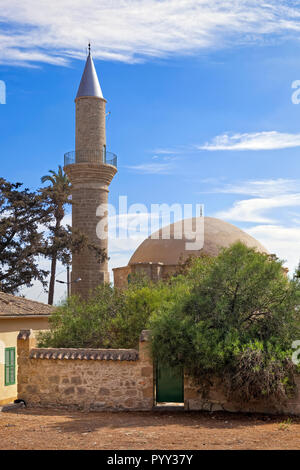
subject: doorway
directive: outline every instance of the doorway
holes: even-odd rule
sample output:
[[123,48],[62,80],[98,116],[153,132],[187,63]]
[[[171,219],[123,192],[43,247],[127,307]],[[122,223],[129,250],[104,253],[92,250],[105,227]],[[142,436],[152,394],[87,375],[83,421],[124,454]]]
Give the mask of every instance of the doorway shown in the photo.
[[184,382],[183,369],[178,367],[179,368],[173,368],[167,365],[157,364],[156,371],[156,403],[184,403]]

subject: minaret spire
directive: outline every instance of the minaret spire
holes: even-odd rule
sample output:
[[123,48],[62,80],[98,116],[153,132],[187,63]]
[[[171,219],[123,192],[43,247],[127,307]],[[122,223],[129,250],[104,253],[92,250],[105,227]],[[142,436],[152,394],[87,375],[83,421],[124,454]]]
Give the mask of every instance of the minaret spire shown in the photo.
[[91,96],[101,98],[103,99],[103,96],[97,74],[92,57],[91,52],[91,45],[89,42],[88,47],[88,55],[85,66],[82,76],[78,91],[76,97],[76,99],[80,97],[84,97]]

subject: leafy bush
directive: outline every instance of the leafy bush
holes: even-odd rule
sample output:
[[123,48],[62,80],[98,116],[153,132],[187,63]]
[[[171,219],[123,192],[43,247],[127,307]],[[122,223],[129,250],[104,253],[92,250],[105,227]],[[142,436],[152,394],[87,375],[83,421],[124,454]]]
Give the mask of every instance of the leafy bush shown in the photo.
[[263,343],[257,341],[244,346],[241,352],[235,356],[232,373],[226,375],[225,379],[227,383],[228,395],[244,401],[266,397],[270,397],[278,402],[283,402],[292,393],[296,386],[294,378],[294,365],[289,357],[288,357],[279,350],[275,352],[271,344],[266,344],[264,348]]
[[233,394],[244,400],[268,397],[283,401],[294,388],[294,367],[289,360],[292,341],[299,338],[299,281],[295,279],[291,281],[283,273],[282,262],[268,255],[259,253],[239,242],[227,249],[223,249],[219,255],[208,263],[203,264],[203,260],[197,259],[192,269],[194,273],[193,287],[176,304],[172,303],[163,306],[160,312],[152,316],[150,323],[153,339],[152,344],[153,354],[156,359],[172,366],[180,364],[200,382],[208,381],[211,376],[219,377],[223,382],[229,396]]
[[38,341],[40,347],[107,348],[136,348],[141,330],[147,327],[148,319],[159,307],[164,301],[170,300],[171,295],[169,285],[163,283],[151,284],[148,279],[146,285],[142,277],[135,277],[126,290],[116,289],[106,284],[99,286],[89,300],[85,301],[77,297],[72,297],[59,307],[50,318],[50,330],[40,334]]
[[89,301],[85,301],[75,296],[73,296],[56,309],[49,320],[50,326],[50,330],[39,334],[38,342],[40,347],[91,348],[100,348],[111,347],[111,339],[108,335],[107,326],[123,306],[123,298],[122,293],[112,288],[106,284],[98,287],[95,291],[93,296]]

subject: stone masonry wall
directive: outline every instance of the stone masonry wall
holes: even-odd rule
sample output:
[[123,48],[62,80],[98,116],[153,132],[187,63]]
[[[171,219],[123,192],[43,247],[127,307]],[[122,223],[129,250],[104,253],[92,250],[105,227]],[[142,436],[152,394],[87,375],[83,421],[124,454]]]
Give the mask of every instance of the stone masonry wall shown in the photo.
[[300,375],[296,377],[297,389],[296,395],[292,398],[284,405],[272,404],[267,400],[263,401],[243,402],[236,402],[227,398],[223,390],[223,386],[222,381],[212,380],[212,386],[206,395],[201,392],[199,387],[192,378],[186,375],[184,378],[184,392],[185,410],[194,410],[217,411],[223,410],[233,412],[253,412],[273,414],[289,414],[300,415]]
[[128,276],[131,272],[131,267],[129,266],[125,266],[123,267],[113,268],[114,286],[118,288],[127,288],[128,286]]
[[[97,223],[100,223],[101,218],[96,216],[96,211],[101,204],[107,204],[108,200],[108,191],[104,189],[95,190],[94,188],[84,187],[79,187],[73,184],[72,193],[72,226],[88,237],[89,242],[102,249],[108,254],[108,238],[98,238],[96,231]],[[79,252],[73,253],[72,260],[72,282],[81,277],[81,282],[71,284],[72,294],[77,294],[85,298],[91,289],[93,289],[103,282],[109,282],[108,261],[106,258],[100,265],[94,252],[86,248]]]
[[147,331],[142,332],[139,345],[139,350],[120,350],[58,349],[36,348],[30,330],[20,331],[18,338],[18,398],[25,400],[28,406],[59,407],[74,407],[89,410],[100,410],[104,409],[121,410],[148,410],[153,408],[153,367],[148,348],[149,344]]
[[[144,330],[140,336],[139,350],[81,349],[67,349],[36,348],[32,330],[21,330],[18,336],[17,346],[18,358],[18,399],[24,399],[29,407],[41,406],[46,407],[74,407],[86,410],[152,410],[154,403],[154,385],[153,364],[149,349],[149,331]],[[269,400],[245,403],[239,403],[227,398],[224,392],[222,381],[212,380],[212,386],[205,395],[200,388],[190,376],[184,375],[184,402],[186,410],[195,410],[216,411],[223,410],[233,412],[256,412],[274,414],[289,414],[300,415],[300,374],[297,378],[298,392],[285,405],[271,404]]]

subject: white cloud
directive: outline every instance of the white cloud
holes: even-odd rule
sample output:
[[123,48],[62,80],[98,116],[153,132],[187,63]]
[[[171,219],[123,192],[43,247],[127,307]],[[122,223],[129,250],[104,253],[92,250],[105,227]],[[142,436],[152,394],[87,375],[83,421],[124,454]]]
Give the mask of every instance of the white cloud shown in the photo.
[[238,201],[234,203],[232,207],[227,210],[217,212],[216,217],[230,220],[259,223],[274,223],[275,219],[265,215],[265,212],[278,208],[285,207],[292,207],[300,205],[300,193],[293,194],[290,194],[275,196],[267,198],[255,198]]
[[[259,224],[251,226],[243,229],[262,243],[270,253],[274,253],[281,259],[286,260],[285,264],[289,269],[290,273],[293,273],[300,259],[300,221],[299,212],[286,211],[286,208],[300,206],[300,193],[294,192],[299,186],[298,180],[280,178],[276,179],[252,181],[248,181],[238,184],[226,185],[222,188],[217,188],[214,192],[238,194],[247,194],[255,196],[255,197],[234,202],[233,206],[227,210],[219,211],[215,216],[225,219],[235,221]],[[279,213],[280,207],[285,209],[283,213]],[[286,219],[286,225],[283,225],[283,219]]]
[[127,168],[136,172],[144,174],[171,174],[174,169],[174,167],[172,163],[146,163],[138,165],[127,166]]
[[[167,148],[158,148],[153,150],[154,153],[160,155],[164,155],[177,154],[182,152],[182,148],[181,151],[179,148],[175,149]],[[157,158],[158,158],[156,154],[155,156]]]
[[[226,184],[220,187],[217,187],[208,192],[217,193],[240,194],[261,197],[277,196],[282,194],[286,194],[297,191],[300,186],[300,181],[291,179],[277,178],[279,179],[261,180],[252,180],[243,182],[239,184]],[[214,182],[212,179],[212,181],[208,180],[209,183]]]
[[285,227],[281,225],[259,225],[246,229],[245,231],[255,238],[256,238],[267,248],[270,253],[274,253],[281,259],[286,260],[285,265],[288,268],[290,273],[292,274],[297,266],[300,259],[300,227]]
[[[254,180],[250,180],[233,184],[226,184],[215,188],[209,192],[217,193],[237,194],[255,196],[251,198],[235,201],[229,209],[218,211],[215,215],[220,218],[237,221],[260,223],[274,223],[276,219],[268,217],[267,213],[275,209],[300,206],[300,193],[296,191],[299,189],[299,181],[295,179],[285,178],[277,178],[279,179]],[[298,212],[289,214],[298,217]]]
[[91,40],[95,58],[133,62],[142,58],[165,57],[174,54],[189,54],[210,48],[221,48],[239,44],[263,42],[266,36],[289,37],[298,37],[300,29],[300,12],[296,2],[288,4],[285,0],[268,0],[264,3],[253,0],[225,1],[221,0],[102,0],[53,0],[49,2],[37,0],[0,0],[0,39],[1,43],[0,62],[23,65],[34,62],[45,62],[63,65],[71,58],[84,57],[83,47]]
[[294,134],[282,133],[275,131],[267,131],[269,132],[246,133],[241,134],[239,133],[230,135],[229,133],[225,133],[214,138],[210,141],[201,146],[197,146],[198,149],[203,150],[215,151],[226,150],[232,150],[236,151],[247,150],[267,150],[282,149],[300,146],[300,134]]

